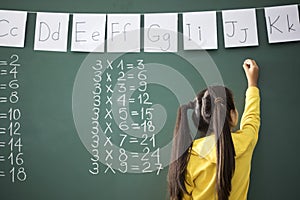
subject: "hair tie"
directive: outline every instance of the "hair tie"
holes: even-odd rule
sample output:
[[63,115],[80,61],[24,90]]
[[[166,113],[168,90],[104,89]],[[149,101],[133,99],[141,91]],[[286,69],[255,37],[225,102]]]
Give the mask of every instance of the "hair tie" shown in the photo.
[[191,101],[183,106],[187,109],[194,109],[195,106],[193,101]]
[[195,101],[195,106],[194,110],[195,108],[195,113],[198,118],[200,117],[200,111],[198,98],[196,96]]
[[214,102],[215,104],[219,103],[223,103],[224,101],[222,97],[219,97],[215,98]]

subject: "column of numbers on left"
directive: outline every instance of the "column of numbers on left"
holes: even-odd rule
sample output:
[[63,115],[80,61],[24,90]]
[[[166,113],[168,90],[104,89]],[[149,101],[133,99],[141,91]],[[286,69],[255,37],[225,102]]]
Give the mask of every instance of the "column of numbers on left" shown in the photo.
[[21,86],[18,79],[19,75],[19,69],[21,65],[18,54],[13,54],[6,58],[0,58],[0,179],[9,176],[11,182],[21,182],[26,180],[27,176],[26,170],[24,166],[25,165],[23,147],[21,125],[22,111],[19,105],[21,100],[19,93],[19,90]]

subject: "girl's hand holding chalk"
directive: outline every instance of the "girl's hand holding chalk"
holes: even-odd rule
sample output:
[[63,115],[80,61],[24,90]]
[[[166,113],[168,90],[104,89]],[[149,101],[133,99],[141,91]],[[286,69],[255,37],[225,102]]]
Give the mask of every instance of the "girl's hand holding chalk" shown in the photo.
[[243,66],[248,82],[248,87],[254,86],[257,87],[257,83],[259,71],[259,68],[254,60],[250,59],[246,59],[243,64]]

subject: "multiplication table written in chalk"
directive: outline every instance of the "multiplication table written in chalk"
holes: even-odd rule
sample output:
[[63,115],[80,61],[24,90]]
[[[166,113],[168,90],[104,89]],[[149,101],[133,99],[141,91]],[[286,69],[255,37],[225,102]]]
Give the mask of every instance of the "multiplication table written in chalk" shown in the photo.
[[[105,173],[125,173],[129,172],[134,173],[148,173],[155,170],[158,175],[162,167],[160,160],[160,148],[156,146],[155,124],[153,122],[153,114],[154,110],[150,95],[148,91],[147,74],[147,70],[143,59],[138,59],[133,62],[128,62],[124,59],[116,61],[98,59],[89,69],[93,71],[91,79],[93,82],[92,100],[93,104],[92,110],[90,138],[91,136],[91,167],[88,171],[92,174]],[[100,160],[104,165],[101,170],[99,162]]]

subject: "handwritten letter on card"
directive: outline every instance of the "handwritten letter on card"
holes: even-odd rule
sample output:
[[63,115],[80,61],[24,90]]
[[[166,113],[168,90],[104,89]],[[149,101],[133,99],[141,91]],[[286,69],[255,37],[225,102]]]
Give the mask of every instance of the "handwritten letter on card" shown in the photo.
[[176,13],[169,13],[167,14],[145,14],[144,19],[145,19],[144,24],[145,29],[144,32],[144,51],[147,52],[177,52],[177,30],[178,24],[177,26],[178,14]]
[[184,46],[184,50],[188,50],[209,49],[217,49],[218,47],[217,36],[217,28],[216,11],[211,11],[207,12],[199,12],[187,13],[183,13],[183,24]]
[[73,17],[72,40],[71,51],[94,52],[104,52],[105,29],[106,18],[106,14],[74,14]]
[[0,10],[0,46],[20,47],[24,47],[25,33],[26,26],[27,12],[19,11],[8,11]]
[[257,29],[256,14],[255,9],[242,9],[240,10],[232,10],[222,11],[224,39],[225,43],[225,48],[236,47],[254,46],[258,46],[258,38]]
[[36,21],[35,36],[34,46],[34,50],[51,51],[55,51],[66,52],[67,50],[68,30],[69,14],[61,13],[37,13]]
[[300,41],[300,28],[299,19],[298,6],[296,5],[290,5],[288,6],[282,6],[265,8],[265,15],[268,34],[269,43],[275,43],[293,41]]
[[107,31],[107,51],[110,52],[140,52],[140,14],[108,14]]

